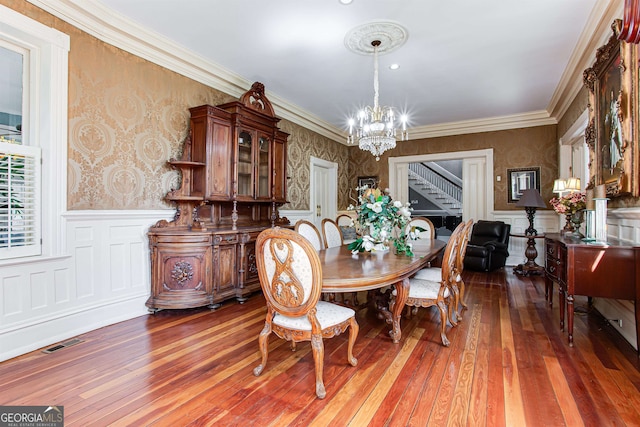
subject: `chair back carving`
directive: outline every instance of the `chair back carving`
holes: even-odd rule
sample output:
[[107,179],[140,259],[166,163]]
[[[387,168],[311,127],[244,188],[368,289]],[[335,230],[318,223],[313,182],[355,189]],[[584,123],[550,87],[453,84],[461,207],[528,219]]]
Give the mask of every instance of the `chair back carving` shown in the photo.
[[339,227],[336,222],[328,218],[322,219],[322,231],[324,242],[325,247],[328,248],[335,247],[343,245],[343,236],[341,231]]
[[317,252],[310,242],[299,234],[293,231],[276,227],[262,232],[258,237],[256,243],[256,251],[258,255],[256,261],[260,281],[269,309],[288,317],[296,317],[307,315],[316,305],[321,294],[322,278],[322,271]]
[[418,233],[418,239],[434,239],[435,233],[435,229],[432,222],[428,218],[424,217],[413,217],[406,226],[405,230],[405,234],[410,235],[408,234],[412,231],[416,232],[415,227],[419,227],[425,230]]
[[457,255],[456,266],[457,273],[461,274],[464,268],[464,260],[466,249],[470,239],[471,231],[473,227],[473,219],[470,219],[465,225],[465,226],[461,233],[461,241]]
[[461,243],[461,234],[465,228],[466,223],[460,223],[455,229],[447,243],[443,257],[441,271],[442,285],[446,286],[451,283],[455,282],[456,276],[456,269],[458,248]]
[[295,225],[295,231],[297,232],[307,239],[317,251],[324,249],[324,245],[322,239],[318,230],[314,224],[308,221],[304,220],[298,220]]

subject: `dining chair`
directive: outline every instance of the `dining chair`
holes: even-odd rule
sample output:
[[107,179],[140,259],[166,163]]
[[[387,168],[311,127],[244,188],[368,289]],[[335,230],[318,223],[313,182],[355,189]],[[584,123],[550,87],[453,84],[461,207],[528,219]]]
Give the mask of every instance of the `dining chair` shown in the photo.
[[[473,220],[471,219],[465,223],[460,223],[456,229],[461,228],[458,233],[453,232],[452,238],[459,238],[455,255],[455,260],[454,275],[455,279],[451,284],[451,289],[454,299],[452,306],[455,312],[456,318],[458,321],[462,318],[458,309],[459,304],[464,308],[468,308],[464,300],[465,285],[462,278],[462,274],[464,267],[464,259],[468,242],[473,224]],[[419,270],[413,277],[417,279],[435,281],[441,280],[442,274],[442,267],[429,267]],[[454,312],[450,312],[451,317]]]
[[446,335],[447,317],[452,326],[457,326],[457,322],[453,318],[451,311],[453,310],[452,297],[451,282],[455,280],[454,272],[455,268],[457,247],[460,243],[459,235],[462,231],[463,227],[458,226],[446,246],[443,258],[441,270],[441,274],[438,280],[429,280],[419,279],[414,277],[409,279],[409,290],[407,299],[405,305],[412,307],[416,310],[420,307],[425,307],[436,306],[440,313],[441,329],[441,338],[443,346],[449,346],[450,342]]
[[343,245],[343,236],[341,231],[339,227],[335,221],[328,218],[322,220],[321,225],[325,248],[329,248]]
[[341,214],[336,217],[336,221],[335,221],[339,227],[349,227],[354,225],[354,218],[349,215],[345,214]]
[[267,310],[265,324],[259,336],[259,345],[262,357],[261,363],[253,371],[254,375],[259,376],[267,363],[268,353],[268,339],[272,331],[280,338],[291,342],[295,350],[295,342],[310,341],[314,360],[316,381],[316,394],[318,398],[324,398],[326,393],[323,381],[324,338],[330,338],[345,332],[349,327],[349,337],[347,351],[348,362],[353,366],[357,366],[357,360],[353,355],[353,348],[359,329],[355,316],[355,311],[350,308],[320,300],[322,285],[322,269],[318,253],[309,241],[294,231],[276,227],[265,230],[259,234],[256,243],[256,261],[260,283],[266,300]]
[[[434,239],[435,235],[435,229],[433,224],[428,218],[424,217],[413,217],[408,223],[405,228],[405,233],[407,236],[411,232],[417,232],[418,239]],[[425,231],[419,231],[415,230],[415,227],[420,227]]]
[[294,229],[309,241],[317,251],[324,249],[324,245],[319,232],[315,225],[308,221],[304,220],[300,220],[296,222]]
[[350,243],[356,240],[358,237],[356,222],[352,216],[346,214],[338,215],[335,221],[341,231],[343,239],[343,244]]

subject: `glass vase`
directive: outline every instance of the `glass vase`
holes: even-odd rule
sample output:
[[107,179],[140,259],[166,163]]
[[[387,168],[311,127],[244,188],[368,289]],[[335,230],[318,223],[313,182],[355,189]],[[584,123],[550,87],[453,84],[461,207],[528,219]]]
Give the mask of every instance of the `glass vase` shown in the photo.
[[579,210],[571,214],[571,225],[573,229],[568,235],[570,235],[574,237],[578,237],[583,238],[584,236],[580,231],[580,227],[584,219],[584,210]]

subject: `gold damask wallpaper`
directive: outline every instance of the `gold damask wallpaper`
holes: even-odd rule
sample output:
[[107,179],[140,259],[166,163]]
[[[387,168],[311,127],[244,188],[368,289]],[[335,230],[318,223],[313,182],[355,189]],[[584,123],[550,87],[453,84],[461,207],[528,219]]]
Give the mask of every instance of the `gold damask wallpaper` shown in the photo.
[[[166,165],[168,159],[179,156],[188,131],[189,115],[188,108],[204,104],[216,105],[236,99],[230,96],[109,45],[62,21],[23,0],[0,0],[2,4],[69,35],[71,40],[69,56],[69,95],[68,206],[69,210],[90,209],[158,209],[170,207],[163,199],[168,190],[178,187],[179,175]],[[347,148],[300,126],[282,120],[280,128],[289,133],[288,197],[287,209],[308,209],[309,197],[309,164],[311,155],[339,164],[339,185],[341,189],[347,189]],[[347,191],[339,195],[339,206],[346,205]],[[269,82],[263,82],[268,90]]]
[[85,34],[73,34],[70,56],[68,196],[69,209],[151,209],[167,207],[162,199],[168,190],[178,186],[178,175],[165,164],[169,158],[178,156],[188,131],[189,115],[188,108],[208,103],[214,105],[232,100],[231,97],[113,47]]
[[283,206],[283,209],[308,210],[310,197],[309,189],[310,177],[310,160],[311,156],[338,164],[338,209],[345,209],[348,205],[348,198],[349,180],[348,176],[349,158],[349,147],[331,140],[307,129],[283,120],[280,124],[280,129],[291,134],[288,140],[288,174],[289,178],[287,190],[289,203]]
[[[235,99],[230,96],[109,45],[54,17],[24,0],[0,0],[2,4],[69,35],[71,39],[69,58],[69,95],[68,206],[69,210],[90,209],[155,209],[171,207],[163,201],[166,192],[178,185],[178,174],[165,165],[168,159],[179,155],[187,132],[189,117],[188,108],[204,104],[218,105]],[[391,155],[396,156],[494,148],[494,174],[503,176],[504,180],[495,183],[495,210],[515,209],[512,203],[507,205],[506,168],[541,166],[542,197],[550,200],[552,182],[557,173],[557,125],[400,142]],[[371,155],[353,147],[347,147],[300,126],[283,120],[279,127],[290,134],[288,148],[288,203],[283,209],[309,210],[309,178],[310,156],[338,163],[339,180],[338,209],[345,209],[349,203],[349,189],[356,186],[358,176],[380,176],[383,186],[388,184],[387,152],[378,163]],[[559,128],[569,126],[562,120]],[[581,105],[582,99],[578,96],[576,103]],[[628,204],[640,203],[637,199]],[[269,82],[263,82],[268,90]]]

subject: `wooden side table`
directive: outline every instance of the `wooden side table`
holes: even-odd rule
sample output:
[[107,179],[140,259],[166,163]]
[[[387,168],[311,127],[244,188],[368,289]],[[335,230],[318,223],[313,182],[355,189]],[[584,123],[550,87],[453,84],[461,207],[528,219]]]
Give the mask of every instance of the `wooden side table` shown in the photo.
[[545,237],[544,235],[532,234],[511,234],[512,237],[523,238],[527,238],[527,247],[525,251],[525,257],[527,258],[527,262],[514,267],[514,273],[524,275],[522,276],[535,275],[542,275],[544,272],[544,267],[537,264],[535,261],[538,255],[535,243],[535,239],[541,239]]

